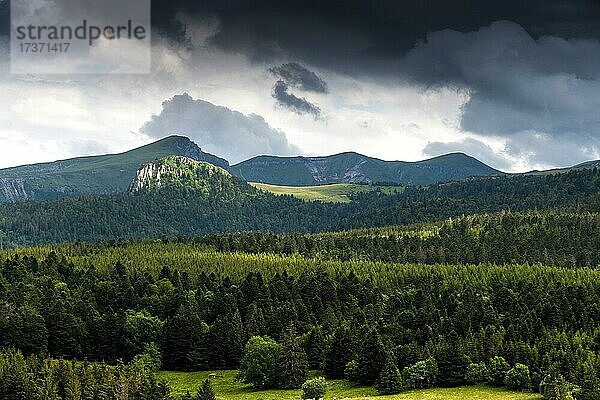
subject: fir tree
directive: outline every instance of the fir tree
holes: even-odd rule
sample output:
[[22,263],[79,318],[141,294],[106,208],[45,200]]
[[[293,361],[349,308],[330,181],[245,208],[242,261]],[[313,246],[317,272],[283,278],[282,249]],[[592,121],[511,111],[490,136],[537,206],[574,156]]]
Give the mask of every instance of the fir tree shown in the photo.
[[209,379],[205,379],[203,383],[198,389],[194,400],[216,400],[216,397],[211,383]]
[[282,349],[279,358],[279,384],[281,388],[290,389],[300,388],[307,378],[308,370],[308,364],[306,354],[300,345],[293,324],[289,325],[282,334]]
[[370,328],[365,336],[361,341],[361,345],[358,352],[357,363],[357,378],[359,383],[363,385],[372,385],[378,378],[386,362],[388,355],[382,340],[376,328]]
[[325,355],[323,372],[328,378],[337,379],[343,379],[346,366],[352,359],[353,352],[352,339],[349,327],[344,323],[337,328],[327,349]]
[[378,394],[385,395],[400,393],[404,388],[404,383],[399,370],[394,360],[390,357],[386,363],[375,385]]

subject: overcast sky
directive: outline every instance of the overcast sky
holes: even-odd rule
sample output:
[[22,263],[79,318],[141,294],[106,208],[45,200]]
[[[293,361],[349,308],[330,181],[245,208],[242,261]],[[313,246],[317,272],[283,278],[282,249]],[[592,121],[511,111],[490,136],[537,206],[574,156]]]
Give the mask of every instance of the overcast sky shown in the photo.
[[[454,151],[463,151],[503,171],[517,171],[570,165],[600,157],[600,3],[596,1],[555,1],[395,0],[279,1],[153,0],[152,73],[148,75],[10,75],[8,61],[9,1],[0,0],[0,167],[127,150],[171,134],[187,135],[203,148],[234,163],[259,154],[294,155],[326,155],[349,150],[384,159],[413,161]],[[38,5],[51,7],[52,0],[35,0]]]

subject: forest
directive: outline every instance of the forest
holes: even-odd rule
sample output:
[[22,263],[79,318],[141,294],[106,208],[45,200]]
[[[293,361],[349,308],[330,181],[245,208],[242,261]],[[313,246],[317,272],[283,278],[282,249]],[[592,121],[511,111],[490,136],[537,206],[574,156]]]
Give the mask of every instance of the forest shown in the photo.
[[[458,265],[395,264],[366,261],[328,261],[291,256],[216,253],[202,245],[160,243],[75,245],[20,250],[6,253],[0,274],[0,343],[4,349],[14,349],[0,356],[0,373],[22,376],[6,360],[18,359],[22,369],[57,368],[80,382],[88,373],[102,380],[120,379],[132,398],[166,398],[168,390],[158,382],[143,386],[153,393],[135,394],[140,381],[154,382],[151,373],[159,368],[185,371],[239,369],[239,379],[258,388],[302,386],[309,369],[320,369],[326,377],[347,379],[362,385],[375,385],[381,393],[395,393],[412,388],[445,387],[482,383],[536,391],[562,390],[577,393],[577,399],[597,399],[600,394],[600,328],[600,273],[593,269],[568,269],[537,265]],[[43,353],[54,360],[87,360],[92,366],[31,359]],[[155,265],[152,248],[164,257]],[[191,247],[203,257],[187,258]],[[3,388],[5,398],[19,388]],[[56,381],[56,392],[66,384]],[[62,374],[49,373],[56,380]]]
[[408,187],[401,192],[387,195],[378,190],[368,193],[358,193],[352,196],[352,202],[344,204],[307,202],[288,196],[277,196],[260,191],[237,178],[213,175],[205,185],[208,190],[197,190],[195,181],[188,185],[170,186],[140,193],[124,193],[48,201],[36,201],[3,205],[0,209],[0,247],[4,248],[75,241],[92,242],[104,239],[127,238],[157,238],[247,231],[277,233],[319,232],[431,222],[466,215],[505,211],[545,210],[555,208],[566,208],[576,211],[600,211],[600,172],[596,168],[549,175],[525,175],[479,178],[424,187]]
[[[396,194],[358,193],[347,204],[324,204],[261,192],[242,181],[219,174],[209,174],[209,180],[187,188],[186,183],[133,193],[6,205],[0,212],[2,248],[0,255],[0,392],[0,398],[52,399],[170,399],[179,397],[156,371],[236,371],[236,380],[258,391],[302,388],[305,398],[319,398],[326,385],[323,378],[343,380],[358,387],[374,387],[378,394],[387,395],[418,389],[479,385],[540,393],[545,400],[600,399],[600,208],[600,175],[597,168],[554,175],[493,177],[422,187],[410,187]],[[182,398],[215,399],[211,381],[207,380]]]

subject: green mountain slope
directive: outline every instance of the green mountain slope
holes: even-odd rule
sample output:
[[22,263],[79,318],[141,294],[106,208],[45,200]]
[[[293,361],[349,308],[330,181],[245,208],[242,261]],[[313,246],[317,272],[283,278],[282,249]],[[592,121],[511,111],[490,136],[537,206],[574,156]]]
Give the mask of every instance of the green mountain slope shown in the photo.
[[572,171],[584,170],[589,169],[600,168],[600,160],[592,160],[594,161],[589,161],[578,164],[571,167],[558,168],[546,170],[541,170],[543,171],[536,170],[526,173],[530,175],[548,175],[566,173]]
[[259,156],[235,165],[229,169],[232,173],[248,181],[277,185],[300,186],[334,183],[369,183],[386,182],[404,185],[426,185],[440,182],[465,179],[474,176],[484,176],[500,174],[502,173],[467,155],[460,153],[455,153],[417,162],[385,161],[350,152],[324,157],[287,157]]
[[180,156],[169,156],[148,163],[138,170],[127,191],[112,194],[9,203],[0,207],[0,248],[15,247],[40,243],[58,243],[70,241],[93,241],[101,239],[130,237],[137,238],[152,238],[196,235],[210,232],[261,231],[277,232],[290,231],[315,231],[323,228],[335,210],[320,203],[307,203],[292,197],[279,197],[256,188],[219,167]]
[[305,202],[290,196],[276,196],[258,189],[221,169],[179,157],[170,157],[149,164],[141,169],[129,192],[98,196],[86,196],[48,201],[34,201],[6,204],[0,207],[0,246],[5,248],[36,244],[120,238],[150,238],[192,236],[210,233],[251,231],[274,232],[314,232],[430,222],[472,214],[510,210],[514,211],[539,210],[564,206],[575,207],[580,211],[598,212],[600,208],[600,171],[593,169],[543,176],[528,175],[474,178],[469,180],[421,187],[407,187],[401,192],[385,195],[378,191],[353,194],[350,203]]
[[204,161],[227,169],[229,165],[227,161],[202,151],[199,147],[188,138],[179,136],[171,136],[150,144],[124,153],[98,156],[83,157],[47,163],[28,165],[0,170],[0,203],[28,200],[42,200],[76,196],[80,195],[113,193],[126,191],[139,168],[145,164],[156,159],[171,155],[179,155],[188,157],[198,161]]

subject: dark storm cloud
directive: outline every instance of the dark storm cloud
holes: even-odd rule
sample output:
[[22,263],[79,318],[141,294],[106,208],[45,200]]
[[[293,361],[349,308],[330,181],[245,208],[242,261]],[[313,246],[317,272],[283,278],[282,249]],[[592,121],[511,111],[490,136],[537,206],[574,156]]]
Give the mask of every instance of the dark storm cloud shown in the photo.
[[321,78],[317,74],[296,62],[292,62],[273,67],[268,70],[277,77],[284,81],[288,87],[293,87],[297,89],[319,93],[328,93],[328,88],[326,82]]
[[522,26],[535,38],[550,34],[566,38],[579,37],[600,37],[600,2],[593,0],[574,0],[567,2],[560,0],[496,0],[492,1],[468,0],[449,1],[445,0],[371,0],[322,0],[318,1],[292,0],[233,1],[209,0],[200,2],[191,0],[153,0],[153,23],[164,32],[181,38],[185,36],[185,29],[175,16],[181,11],[200,17],[216,17],[220,22],[219,31],[211,41],[222,49],[244,54],[256,61],[270,61],[283,56],[334,70],[359,73],[392,73],[394,65],[385,64],[401,57],[430,32],[451,29],[463,32],[475,30],[499,20],[511,20]]
[[262,117],[254,114],[246,115],[236,111],[201,100],[195,100],[186,93],[163,102],[163,108],[160,114],[156,115],[141,128],[141,132],[152,137],[160,138],[173,134],[180,134],[190,137],[205,150],[225,158],[234,163],[254,156],[259,154],[294,155],[300,152],[298,148],[290,144],[282,131],[271,128]]
[[0,0],[0,36],[8,36],[10,31],[10,6],[8,0]]
[[504,137],[508,140],[507,150],[513,155],[526,158],[532,162],[556,165],[564,165],[597,156],[600,151],[600,84],[600,41],[593,39],[565,39],[549,36],[534,39],[520,26],[512,22],[500,21],[472,32],[465,33],[449,30],[431,33],[408,54],[403,63],[403,70],[415,81],[426,86],[444,86],[453,85],[469,90],[470,98],[464,106],[460,124],[462,129],[482,135]]
[[[322,69],[383,80],[403,80],[420,86],[454,86],[469,92],[470,96],[463,110],[461,129],[479,134],[507,138],[509,150],[516,155],[540,159],[542,152],[534,148],[545,145],[541,138],[545,137],[569,144],[573,160],[597,153],[600,147],[598,141],[600,98],[600,2],[594,0],[548,1],[522,0],[486,1],[409,0],[400,2],[393,0],[300,1],[244,1],[195,3],[175,0],[164,6],[179,10],[183,8],[199,16],[215,16],[219,22],[218,32],[211,38],[211,44],[223,50],[243,54],[257,62],[269,62],[283,58],[296,60]],[[277,85],[273,93],[280,103],[299,111],[312,105],[290,93],[283,85]],[[563,156],[555,152],[545,152],[546,163],[562,162]]]
[[290,93],[288,86],[284,81],[280,80],[275,83],[273,88],[272,95],[277,101],[282,106],[300,115],[307,114],[312,115],[315,119],[319,119],[321,115],[321,111],[319,107],[311,103],[304,98],[300,98]]

